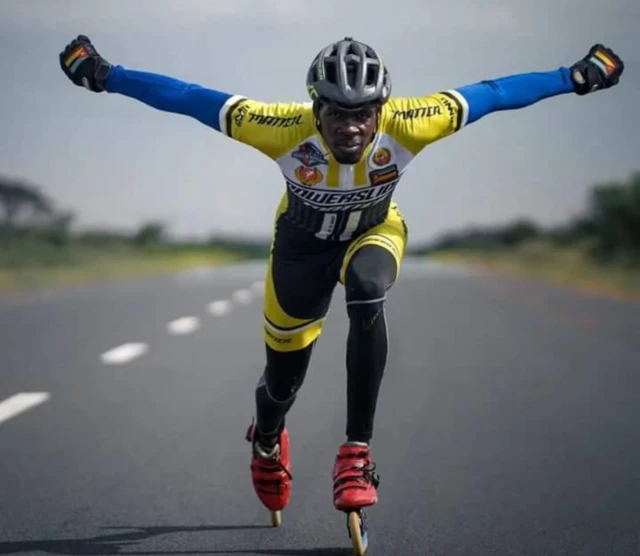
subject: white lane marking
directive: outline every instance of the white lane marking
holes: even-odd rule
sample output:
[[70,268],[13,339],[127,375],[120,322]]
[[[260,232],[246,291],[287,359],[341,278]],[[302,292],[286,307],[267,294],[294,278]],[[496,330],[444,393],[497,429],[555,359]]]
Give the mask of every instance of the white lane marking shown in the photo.
[[187,317],[183,317],[170,322],[167,324],[167,328],[170,334],[179,335],[188,334],[198,329],[200,325],[200,320],[196,317],[191,316]]
[[227,300],[220,300],[212,302],[208,306],[208,311],[215,316],[221,316],[226,314],[230,312],[231,308],[231,303]]
[[254,293],[259,296],[263,296],[265,292],[265,282],[263,281],[257,281],[252,284],[251,288]]
[[237,302],[241,304],[247,304],[251,301],[252,297],[252,292],[248,289],[242,289],[233,293],[232,298]]
[[143,343],[125,343],[102,354],[101,355],[102,362],[106,364],[123,364],[132,360],[144,354],[148,351],[148,345]]
[[28,410],[49,400],[51,396],[49,392],[21,392],[5,400],[0,403],[0,423],[8,420]]

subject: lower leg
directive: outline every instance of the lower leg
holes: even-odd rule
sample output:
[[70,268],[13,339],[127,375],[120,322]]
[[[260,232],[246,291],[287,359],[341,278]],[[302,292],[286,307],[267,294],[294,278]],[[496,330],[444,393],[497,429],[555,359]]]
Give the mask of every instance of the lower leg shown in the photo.
[[387,360],[388,346],[387,328],[384,307],[387,291],[394,282],[396,274],[396,260],[386,249],[375,246],[365,246],[352,259],[345,275],[345,284],[347,307],[350,323],[347,345],[347,423],[346,433],[348,442],[369,443],[373,434],[374,418],[381,384]]
[[314,342],[304,349],[290,352],[278,352],[266,345],[267,362],[264,372],[257,385],[255,395],[257,424],[256,435],[260,444],[267,448],[275,446],[281,433],[284,428],[285,416],[294,404],[297,393],[305,378],[314,344]]
[[379,393],[386,364],[388,348],[387,333],[383,302],[373,304],[350,305],[348,310],[350,314],[350,326],[347,344],[347,424],[346,433],[348,442],[369,443],[373,434],[374,419]]

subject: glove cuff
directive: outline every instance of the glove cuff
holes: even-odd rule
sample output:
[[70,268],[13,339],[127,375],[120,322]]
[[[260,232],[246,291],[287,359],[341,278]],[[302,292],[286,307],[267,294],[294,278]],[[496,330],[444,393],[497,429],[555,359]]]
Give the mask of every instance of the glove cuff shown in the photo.
[[99,93],[105,90],[106,81],[111,73],[112,65],[108,62],[102,58],[99,58],[97,62],[96,68],[94,72],[93,79],[95,88]]

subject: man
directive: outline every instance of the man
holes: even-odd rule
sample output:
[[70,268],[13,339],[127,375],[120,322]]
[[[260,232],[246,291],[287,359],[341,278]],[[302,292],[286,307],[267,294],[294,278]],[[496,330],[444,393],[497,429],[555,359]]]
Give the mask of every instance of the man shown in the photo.
[[333,469],[334,503],[337,510],[348,511],[377,503],[378,478],[369,448],[379,390],[387,359],[387,332],[384,310],[386,293],[398,278],[407,240],[407,227],[391,195],[408,165],[427,145],[452,134],[492,112],[521,108],[556,95],[571,93],[582,95],[616,85],[625,67],[614,51],[596,44],[585,57],[569,68],[516,75],[414,98],[390,98],[391,80],[384,62],[374,49],[349,37],[328,46],[315,57],[307,73],[307,87],[312,103],[266,103],[182,82],[167,76],[131,70],[106,62],[86,36],[80,35],[60,53],[60,66],[73,83],[94,92],[106,91],[131,97],[160,110],[187,115],[232,138],[256,148],[278,164],[287,186],[276,212],[273,241],[268,263],[264,308],[264,334],[266,345],[266,366],[256,388],[256,420],[246,435],[252,446],[251,468],[254,488],[263,505],[276,513],[289,503],[292,483],[289,438],[284,420],[304,380],[313,348],[321,333],[336,283],[344,284],[350,325],[347,342],[347,412],[346,441],[339,448]]

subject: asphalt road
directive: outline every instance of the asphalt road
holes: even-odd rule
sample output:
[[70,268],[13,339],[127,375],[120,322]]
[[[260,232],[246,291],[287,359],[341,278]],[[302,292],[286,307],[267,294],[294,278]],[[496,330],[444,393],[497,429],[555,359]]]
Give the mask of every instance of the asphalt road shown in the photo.
[[[264,363],[261,335],[261,264],[236,268],[6,299],[0,302],[0,554],[131,555],[229,554],[291,556],[351,555],[344,516],[332,509],[330,476],[335,452],[343,438],[345,419],[345,339],[348,326],[341,288],[337,289],[328,324],[316,351],[307,380],[287,421],[292,435],[294,494],[280,530],[269,527],[269,516],[254,496],[249,477],[249,446],[243,438],[252,415],[254,388]],[[369,555],[640,555],[640,304],[588,296],[536,284],[409,262],[389,297],[390,357],[379,404],[373,450],[381,477],[380,503],[368,512],[371,534]]]

